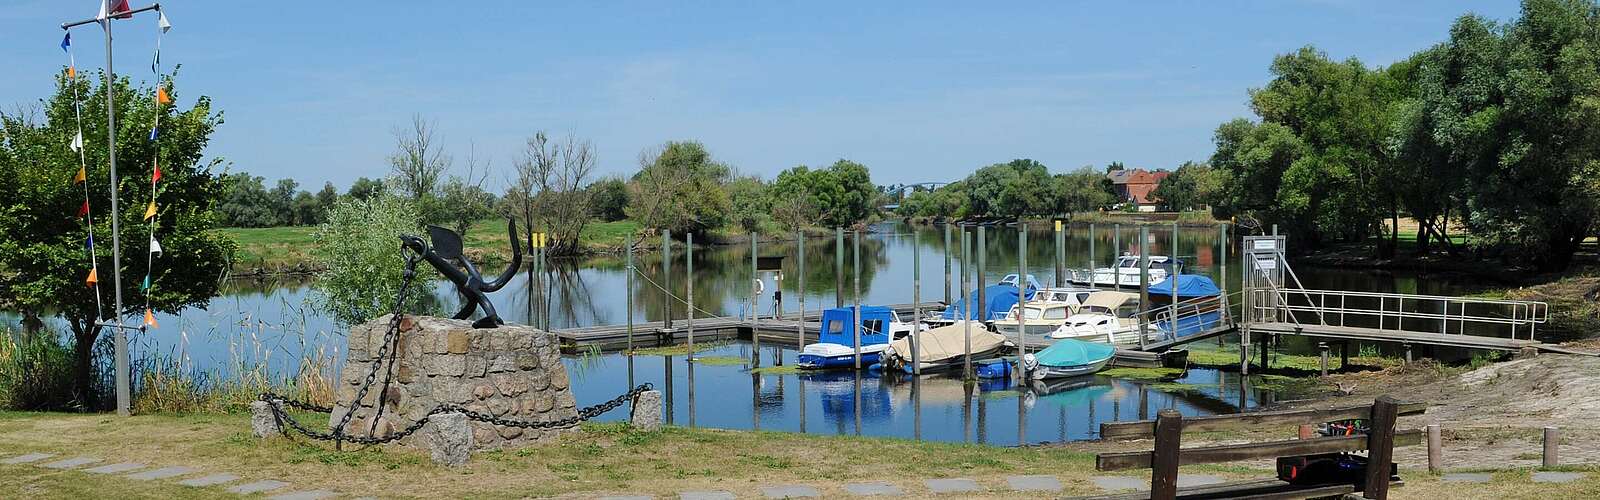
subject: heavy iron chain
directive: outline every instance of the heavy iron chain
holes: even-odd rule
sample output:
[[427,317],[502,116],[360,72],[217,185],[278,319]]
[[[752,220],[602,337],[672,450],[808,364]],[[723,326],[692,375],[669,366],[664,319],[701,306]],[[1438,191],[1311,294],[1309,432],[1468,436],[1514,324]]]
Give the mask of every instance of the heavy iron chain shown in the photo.
[[268,403],[278,420],[302,435],[319,440],[347,441],[364,445],[383,444],[406,438],[418,431],[434,416],[447,413],[460,413],[472,420],[484,422],[498,426],[531,429],[546,429],[569,428],[618,408],[644,392],[653,389],[653,385],[648,382],[635,387],[629,391],[603,403],[579,409],[576,416],[557,420],[539,421],[525,421],[500,418],[490,414],[473,411],[456,404],[440,404],[419,419],[400,431],[382,437],[341,435],[335,428],[327,432],[313,431],[299,422],[283,409],[284,405],[314,411],[318,407],[288,400],[272,393],[263,393],[261,398]]
[[389,352],[399,333],[405,297],[415,277],[415,269],[421,257],[408,255],[400,289],[397,294],[391,320],[376,358],[379,362],[373,364],[352,401],[352,406],[328,432],[320,432],[309,429],[295,419],[283,409],[285,405],[307,411],[330,414],[334,409],[311,403],[294,400],[269,392],[262,393],[259,399],[268,403],[278,421],[286,424],[297,432],[313,439],[335,441],[337,447],[345,441],[363,445],[382,444],[409,437],[427,423],[432,416],[445,413],[459,412],[473,420],[486,422],[499,426],[516,427],[529,429],[564,428],[571,427],[617,408],[653,386],[649,383],[642,384],[607,402],[580,409],[577,416],[558,420],[530,422],[498,418],[491,414],[479,413],[454,404],[441,404],[401,431],[383,437],[347,435],[345,431],[358,406],[372,386],[383,360],[389,358]]

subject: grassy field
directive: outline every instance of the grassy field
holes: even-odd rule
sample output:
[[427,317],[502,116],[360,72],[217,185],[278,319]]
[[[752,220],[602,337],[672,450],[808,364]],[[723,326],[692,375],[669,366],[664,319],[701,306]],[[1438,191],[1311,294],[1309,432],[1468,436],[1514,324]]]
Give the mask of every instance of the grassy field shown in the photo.
[[[218,230],[238,242],[239,250],[233,267],[236,272],[245,272],[257,269],[268,271],[306,271],[316,269],[309,252],[317,226],[298,226],[267,228],[226,228]],[[505,220],[488,219],[475,222],[466,233],[465,247],[473,257],[491,262],[503,262],[511,257]],[[596,252],[606,252],[620,249],[624,246],[627,235],[638,232],[639,223],[627,220],[614,222],[592,222],[585,227],[581,239],[585,247]]]
[[[843,496],[840,482],[885,481],[897,484],[912,497],[934,496],[921,483],[927,478],[970,477],[989,490],[971,497],[998,498],[1035,497],[1006,491],[1004,476],[1019,474],[1049,474],[1061,479],[1068,495],[1099,493],[1087,479],[1094,474],[1092,449],[1108,448],[1102,444],[1015,448],[789,433],[729,431],[672,427],[648,434],[620,424],[593,424],[548,446],[477,454],[465,468],[451,469],[432,465],[423,451],[397,446],[336,450],[322,444],[276,437],[260,441],[249,435],[246,415],[150,415],[121,418],[115,416],[0,412],[0,457],[36,452],[100,458],[108,462],[135,461],[153,466],[183,465],[199,467],[206,473],[230,472],[249,480],[278,479],[290,482],[295,490],[328,489],[348,494],[398,498],[446,497],[505,498],[647,494],[668,498],[685,489],[722,489],[747,497],[758,495],[761,485],[804,484],[819,488],[825,496]],[[0,498],[213,498],[221,489],[182,487],[169,480],[136,481],[75,471],[57,471],[29,465],[0,465]],[[1587,478],[1571,484],[1533,484],[1528,469],[1495,469],[1492,483],[1466,486],[1442,482],[1441,477],[1410,469],[1402,471],[1408,485],[1393,492],[1393,498],[1593,498],[1600,493],[1600,477],[1592,466],[1569,469],[1590,472]],[[1265,478],[1271,471],[1241,466],[1187,466],[1184,472],[1212,474],[1234,479]],[[1126,449],[1148,446],[1148,441],[1118,445]],[[1147,478],[1148,471],[1129,471],[1126,476]]]

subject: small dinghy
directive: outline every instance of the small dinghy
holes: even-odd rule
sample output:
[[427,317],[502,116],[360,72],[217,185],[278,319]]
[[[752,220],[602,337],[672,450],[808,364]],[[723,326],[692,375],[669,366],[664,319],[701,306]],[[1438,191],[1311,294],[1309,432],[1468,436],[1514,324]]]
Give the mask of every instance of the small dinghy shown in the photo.
[[1023,359],[1024,365],[1033,380],[1039,380],[1074,377],[1092,374],[1104,368],[1115,357],[1115,348],[1109,345],[1071,339],[1063,339],[1043,350],[1025,355]]

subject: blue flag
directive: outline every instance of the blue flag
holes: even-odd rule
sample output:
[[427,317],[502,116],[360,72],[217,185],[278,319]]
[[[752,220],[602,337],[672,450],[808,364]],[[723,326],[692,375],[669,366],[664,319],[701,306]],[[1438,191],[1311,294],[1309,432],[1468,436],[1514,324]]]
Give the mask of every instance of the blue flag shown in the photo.
[[60,45],[61,49],[65,52],[69,52],[70,42],[70,32],[67,32],[62,41]]
[[149,137],[149,141],[153,142],[157,140],[157,127],[152,127]]
[[92,234],[87,237],[85,249],[90,252],[94,252],[93,251],[94,244]]

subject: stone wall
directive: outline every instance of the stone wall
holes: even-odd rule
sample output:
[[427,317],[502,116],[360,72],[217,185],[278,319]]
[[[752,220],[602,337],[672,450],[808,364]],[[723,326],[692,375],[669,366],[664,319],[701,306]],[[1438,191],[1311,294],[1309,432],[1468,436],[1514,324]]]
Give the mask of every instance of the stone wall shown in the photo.
[[[526,421],[559,420],[577,415],[555,334],[520,325],[506,325],[492,329],[473,329],[469,321],[417,316],[403,316],[392,378],[375,436],[403,430],[443,402],[458,404],[469,410],[491,414],[503,419]],[[338,382],[335,407],[330,420],[330,426],[344,415],[369,371],[377,364],[378,374],[347,429],[347,435],[367,435],[389,363],[381,363],[376,359],[392,317],[387,315],[350,330],[346,362]],[[472,421],[474,449],[496,449],[540,442],[574,429],[536,431]],[[415,435],[404,441],[419,441]]]

